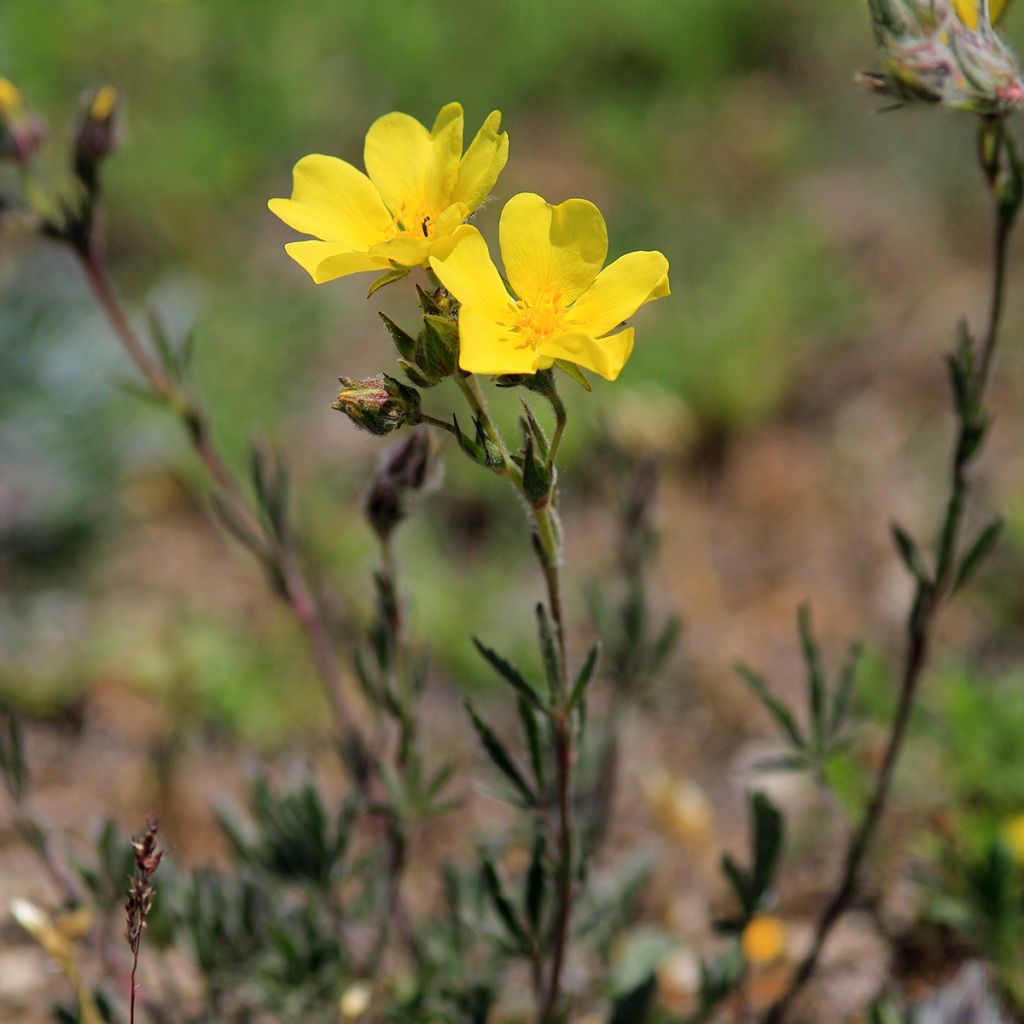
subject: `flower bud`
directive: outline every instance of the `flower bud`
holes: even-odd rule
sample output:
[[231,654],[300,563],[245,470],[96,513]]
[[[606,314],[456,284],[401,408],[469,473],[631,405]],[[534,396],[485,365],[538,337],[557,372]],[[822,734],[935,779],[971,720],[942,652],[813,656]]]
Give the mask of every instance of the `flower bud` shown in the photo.
[[120,141],[119,109],[120,105],[119,93],[113,86],[105,85],[86,98],[76,131],[74,143],[74,172],[90,191],[95,191],[98,168],[101,162],[119,147]]
[[421,421],[419,392],[386,375],[365,380],[343,377],[338,378],[342,386],[332,407],[348,416],[358,427],[376,435],[385,435],[405,425],[415,425]]
[[960,18],[949,0],[869,0],[876,38],[884,63],[883,73],[864,73],[858,80],[873,90],[905,102],[927,102],[986,115],[1003,113],[1024,105],[1024,84],[1016,57],[995,32],[989,19],[987,4],[982,4],[976,27],[971,27]]
[[431,436],[424,429],[412,433],[404,440],[393,445],[385,451],[364,502],[364,512],[371,526],[380,537],[386,538],[407,515],[410,502],[430,487],[431,477],[437,475],[431,473],[433,448]]
[[12,159],[19,163],[27,163],[35,153],[45,136],[45,125],[28,107],[20,90],[8,78],[0,77],[0,159]]

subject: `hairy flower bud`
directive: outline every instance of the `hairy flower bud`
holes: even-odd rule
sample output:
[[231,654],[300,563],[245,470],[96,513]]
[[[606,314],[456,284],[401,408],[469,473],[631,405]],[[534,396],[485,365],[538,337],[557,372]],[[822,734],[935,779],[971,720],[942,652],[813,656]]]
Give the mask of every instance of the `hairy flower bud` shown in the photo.
[[74,172],[90,191],[95,190],[99,165],[120,145],[120,130],[119,117],[120,97],[118,92],[113,86],[105,85],[87,97],[77,126],[74,143]]
[[45,137],[45,125],[29,108],[20,90],[8,78],[0,77],[0,159],[12,159],[19,163],[27,163],[32,157]]
[[421,421],[419,392],[386,375],[364,380],[344,377],[338,378],[342,386],[332,407],[344,413],[359,427],[375,435],[385,435],[405,425],[415,425]]
[[411,433],[406,439],[389,447],[383,455],[365,499],[364,510],[368,521],[376,533],[383,538],[388,536],[407,514],[410,501],[428,488],[435,474],[431,472],[433,448],[432,439],[425,429]]
[[869,0],[876,38],[884,63],[883,72],[861,74],[859,80],[873,90],[905,102],[927,102],[981,114],[998,114],[1024,105],[1024,84],[1017,58],[993,29],[987,3],[981,3],[976,27],[965,23],[949,0]]

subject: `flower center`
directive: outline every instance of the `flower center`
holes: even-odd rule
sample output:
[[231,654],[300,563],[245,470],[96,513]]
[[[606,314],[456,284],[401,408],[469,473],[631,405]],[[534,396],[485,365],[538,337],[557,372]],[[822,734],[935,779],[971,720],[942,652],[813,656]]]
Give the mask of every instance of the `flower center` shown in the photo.
[[432,238],[437,218],[433,210],[424,204],[416,205],[404,201],[398,209],[389,228],[389,237]]
[[521,344],[535,349],[544,341],[554,335],[566,333],[564,325],[567,308],[562,299],[561,290],[552,289],[541,292],[532,305],[521,300],[514,303],[512,314],[512,330],[522,337]]

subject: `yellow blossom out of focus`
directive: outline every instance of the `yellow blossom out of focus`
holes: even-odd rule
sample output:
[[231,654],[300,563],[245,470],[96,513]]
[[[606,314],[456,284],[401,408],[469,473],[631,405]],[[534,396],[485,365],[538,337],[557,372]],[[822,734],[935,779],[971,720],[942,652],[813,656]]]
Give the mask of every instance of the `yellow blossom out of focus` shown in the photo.
[[1024,813],[1020,813],[1011,818],[1004,827],[1004,837],[1016,861],[1024,865]]
[[13,113],[23,108],[24,104],[24,100],[21,92],[10,80],[4,77],[0,77],[0,111]]
[[692,780],[675,778],[668,772],[662,769],[652,774],[643,784],[645,795],[658,826],[666,833],[683,845],[700,849],[705,848],[712,838],[712,816],[709,803],[702,789]]
[[758,915],[751,920],[742,933],[741,942],[744,955],[747,961],[755,966],[766,965],[778,960],[785,952],[786,942],[785,927],[779,919],[771,915]]
[[[953,0],[954,7],[960,20],[970,29],[977,30],[979,26],[981,10],[984,0]],[[997,25],[1001,19],[1009,5],[1009,0],[989,0],[989,18],[992,25]]]
[[353,1020],[363,1016],[370,1006],[372,995],[372,988],[368,982],[360,981],[349,986],[341,996],[340,1005],[341,1014],[344,1019]]
[[117,104],[119,97],[117,89],[109,85],[105,85],[98,90],[92,102],[90,109],[90,116],[96,120],[107,120],[112,114]]

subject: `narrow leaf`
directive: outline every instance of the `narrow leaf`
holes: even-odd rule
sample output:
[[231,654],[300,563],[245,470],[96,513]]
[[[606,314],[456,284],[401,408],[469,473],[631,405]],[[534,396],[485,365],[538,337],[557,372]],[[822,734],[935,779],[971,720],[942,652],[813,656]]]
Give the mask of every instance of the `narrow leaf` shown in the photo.
[[960,589],[971,577],[994,548],[998,542],[1004,526],[1004,520],[998,518],[985,527],[967,552],[961,562],[954,585],[954,591]]
[[555,361],[557,366],[561,369],[586,391],[591,392],[592,386],[580,368],[575,364],[565,360],[559,359]]
[[379,290],[387,285],[402,279],[409,274],[411,268],[405,267],[399,267],[386,272],[375,280],[371,285],[367,294],[367,298],[371,297]]
[[530,786],[505,746],[493,731],[477,713],[469,700],[465,704],[482,745],[494,764],[519,792],[528,806],[533,807],[537,805],[538,801]]
[[511,937],[520,949],[528,949],[530,945],[528,934],[505,891],[504,886],[493,861],[485,855],[482,859],[482,877],[485,890],[497,914]]
[[807,670],[808,678],[807,684],[809,715],[815,750],[819,752],[824,741],[825,719],[825,688],[819,648],[813,634],[809,607],[803,604],[798,611],[798,628],[803,656]]
[[545,710],[539,696],[531,685],[514,665],[492,649],[483,644],[478,638],[472,637],[473,642],[477,650],[493,669],[520,694],[539,710]]
[[736,666],[736,670],[774,718],[794,746],[801,751],[808,747],[800,731],[792,714],[782,701],[773,695],[764,679],[747,665],[741,663]]
[[581,701],[592,678],[600,652],[600,643],[595,643],[590,650],[581,668],[574,684],[569,703],[569,709],[573,711]]

